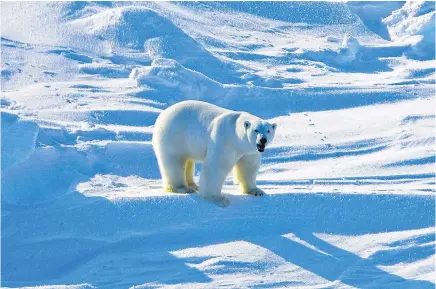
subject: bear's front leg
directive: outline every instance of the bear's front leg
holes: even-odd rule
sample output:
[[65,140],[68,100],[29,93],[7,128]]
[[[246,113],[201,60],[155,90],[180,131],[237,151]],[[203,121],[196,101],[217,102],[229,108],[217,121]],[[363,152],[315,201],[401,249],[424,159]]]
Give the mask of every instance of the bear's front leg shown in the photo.
[[265,194],[265,192],[256,186],[256,179],[258,171],[260,167],[261,158],[260,154],[256,152],[257,153],[248,154],[244,155],[237,163],[234,168],[234,177],[237,182],[240,186],[240,188],[243,194],[248,194],[256,196],[261,196]]
[[232,165],[225,160],[222,156],[220,157],[214,155],[208,155],[202,166],[200,178],[200,194],[202,198],[221,207],[226,207],[230,204],[230,200],[221,194],[222,188],[226,177],[231,169]]

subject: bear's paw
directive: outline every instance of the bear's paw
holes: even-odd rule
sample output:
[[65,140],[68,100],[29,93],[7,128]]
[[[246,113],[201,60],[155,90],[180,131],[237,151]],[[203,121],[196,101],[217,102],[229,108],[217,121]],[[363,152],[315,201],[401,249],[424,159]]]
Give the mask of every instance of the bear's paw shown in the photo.
[[195,183],[190,183],[189,182],[188,187],[196,191],[199,191],[199,186]]
[[223,208],[228,206],[232,203],[231,202],[228,198],[221,195],[217,195],[219,196],[203,196],[204,199],[213,204]]
[[175,193],[182,194],[188,194],[197,193],[197,190],[194,189],[190,187],[177,187],[179,188],[171,187],[167,187],[163,190],[165,190],[165,192]]
[[258,188],[254,188],[252,189],[246,190],[248,191],[243,193],[251,195],[256,196],[261,196],[265,195],[265,192],[262,190]]

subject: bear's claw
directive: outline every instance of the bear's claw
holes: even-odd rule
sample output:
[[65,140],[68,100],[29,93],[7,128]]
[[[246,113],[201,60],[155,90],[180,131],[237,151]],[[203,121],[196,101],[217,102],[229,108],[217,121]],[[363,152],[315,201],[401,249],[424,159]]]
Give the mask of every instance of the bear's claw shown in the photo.
[[265,195],[265,192],[262,190],[258,188],[254,188],[254,189],[249,190],[246,192],[244,193],[251,195],[257,196],[261,196]]

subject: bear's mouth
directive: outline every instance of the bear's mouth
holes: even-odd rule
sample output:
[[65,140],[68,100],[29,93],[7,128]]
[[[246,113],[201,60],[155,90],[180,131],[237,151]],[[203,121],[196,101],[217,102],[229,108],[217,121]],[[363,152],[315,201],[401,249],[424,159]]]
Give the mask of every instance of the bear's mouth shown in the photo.
[[259,144],[257,144],[257,148],[259,152],[264,152],[265,148],[265,145]]

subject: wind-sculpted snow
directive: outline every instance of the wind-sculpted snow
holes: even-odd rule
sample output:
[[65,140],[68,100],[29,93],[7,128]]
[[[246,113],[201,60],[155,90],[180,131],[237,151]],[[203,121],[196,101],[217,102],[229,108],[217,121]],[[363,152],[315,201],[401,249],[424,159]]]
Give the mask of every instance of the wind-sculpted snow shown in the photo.
[[84,32],[105,41],[113,42],[114,48],[118,47],[126,47],[138,50],[144,49],[144,42],[148,39],[160,36],[163,34],[169,36],[176,36],[184,33],[169,20],[161,16],[152,10],[140,7],[131,6],[129,7],[123,7],[104,10],[91,16],[83,18],[70,22],[70,24],[73,28],[80,29]]
[[219,80],[225,80],[230,81],[232,77],[225,76],[233,73],[231,65],[218,59],[208,51],[199,43],[186,34],[169,20],[150,9],[142,7],[129,6],[110,9],[105,10],[99,13],[72,21],[68,25],[77,31],[76,33],[84,32],[89,35],[107,43],[110,48],[110,52],[116,54],[118,50],[129,49],[146,52],[151,60],[159,58],[170,58],[179,62],[189,68],[194,68],[200,72],[208,75],[213,76]]
[[1,120],[2,136],[7,136],[7,138],[3,138],[2,143],[2,153],[1,166],[4,171],[13,166],[17,165],[31,155],[34,150],[36,137],[38,133],[39,127],[34,122],[30,122],[19,120],[17,116],[9,113],[2,113]]
[[391,39],[396,41],[409,42],[411,45],[411,50],[408,54],[412,57],[420,59],[435,59],[435,22],[436,18],[435,3],[431,1],[410,1],[398,10],[393,11],[391,15],[382,20],[387,25]]
[[[435,238],[434,234],[435,116],[434,2],[360,2],[345,3],[309,2],[77,2],[1,3],[1,70],[1,198],[2,288],[84,289],[95,288],[435,288]],[[197,195],[179,195],[163,192],[157,163],[151,144],[154,123],[160,112],[172,104],[187,99],[198,99],[236,110],[246,111],[279,124],[274,142],[264,153],[257,183],[268,195],[261,198],[240,195],[229,174],[224,186],[224,192],[233,204],[224,210],[206,202]],[[197,164],[195,177],[198,182],[202,164]]]
[[[131,79],[135,80],[138,86],[148,86],[154,88],[162,95],[169,97],[183,96],[185,98],[177,98],[171,100],[173,101],[178,101],[189,98],[192,99],[204,99],[206,96],[208,100],[217,99],[222,93],[223,85],[196,71],[188,69],[173,59],[157,58],[152,62],[151,66],[138,68],[133,69],[130,76]],[[171,92],[175,90],[178,94]],[[166,90],[166,94],[162,92]]]

